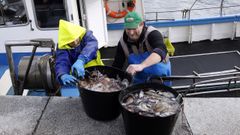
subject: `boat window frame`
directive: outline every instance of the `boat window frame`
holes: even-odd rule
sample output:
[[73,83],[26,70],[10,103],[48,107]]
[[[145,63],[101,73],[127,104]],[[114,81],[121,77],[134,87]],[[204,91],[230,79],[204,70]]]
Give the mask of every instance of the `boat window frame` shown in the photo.
[[[58,26],[54,27],[40,27],[38,24],[38,20],[36,12],[36,8],[35,5],[34,0],[30,0],[32,1],[33,14],[36,28],[39,30],[43,31],[52,30],[57,30],[58,28]],[[66,9],[68,9],[67,0],[63,0],[63,6],[65,10],[66,18],[66,20],[69,20],[68,10]]]
[[[30,21],[29,22],[30,19],[29,18],[28,9],[27,11],[26,1],[22,0],[17,0],[20,2],[22,2],[22,4],[25,10],[26,20],[26,22],[25,23],[17,24],[6,24],[6,21],[5,23],[4,21],[5,24],[0,24],[0,28],[4,28],[13,27],[25,26],[29,25]],[[2,16],[2,14],[0,11],[0,16]]]

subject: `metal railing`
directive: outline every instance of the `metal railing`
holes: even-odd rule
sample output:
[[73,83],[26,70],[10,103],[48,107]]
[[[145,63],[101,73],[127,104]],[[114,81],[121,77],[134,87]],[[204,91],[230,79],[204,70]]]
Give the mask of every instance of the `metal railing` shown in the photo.
[[225,89],[225,90],[229,91],[236,88],[240,89],[240,67],[236,66],[234,66],[234,69],[220,71],[216,72],[198,73],[194,71],[193,70],[193,75],[181,76],[177,76],[161,77],[162,80],[172,80],[170,81],[179,80],[192,80],[192,83],[186,84],[183,86],[174,86],[172,87],[182,93],[188,93],[201,92],[205,91],[204,92],[215,90],[221,87],[221,90]]
[[[240,10],[240,5],[223,6],[222,2],[220,6],[220,7],[215,6],[211,7],[199,8],[194,8],[193,10],[193,7],[195,3],[188,9],[176,10],[163,11],[159,12],[145,12],[145,17],[146,19],[144,20],[149,21],[163,21],[161,20],[173,21],[176,19],[174,18],[160,18],[159,16],[160,14],[173,13],[179,13],[181,14],[181,18],[185,20],[187,19],[191,19],[191,14],[193,11],[197,11],[210,10],[219,9],[219,15],[220,17],[223,16],[223,11],[224,11],[223,9],[239,7]],[[153,19],[148,19],[147,17],[151,15],[156,17]]]

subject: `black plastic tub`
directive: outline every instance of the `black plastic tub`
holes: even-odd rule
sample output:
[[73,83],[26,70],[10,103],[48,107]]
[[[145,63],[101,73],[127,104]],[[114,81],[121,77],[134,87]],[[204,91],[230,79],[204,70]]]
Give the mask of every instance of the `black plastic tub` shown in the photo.
[[122,106],[121,107],[124,124],[125,130],[127,135],[169,135],[171,134],[176,122],[178,115],[181,110],[181,107],[183,107],[183,100],[181,96],[181,95],[171,88],[161,84],[157,83],[142,83],[144,84],[139,84],[131,86],[122,91],[121,92],[119,96],[119,102],[121,103],[122,101],[125,97],[126,96],[131,93],[135,93],[139,92],[139,91],[147,88],[151,88],[155,90],[159,90],[166,91],[173,93],[180,105],[179,109],[175,114],[164,117],[158,117],[160,116],[152,117],[144,116],[137,113],[128,111],[127,109]]
[[[84,88],[78,87],[80,92],[80,95],[83,105],[85,111],[88,116],[96,120],[105,121],[107,121],[115,119],[119,116],[120,112],[120,105],[118,101],[118,98],[120,91],[110,92],[101,92],[90,90]],[[84,69],[90,72],[96,70],[100,71],[101,73],[106,75],[110,78],[117,78],[117,75],[121,80],[125,79],[129,79],[129,83],[132,79],[131,75],[130,75],[125,72],[113,67],[107,66],[93,66],[95,67],[91,67]],[[87,73],[85,77],[87,77],[88,74]]]

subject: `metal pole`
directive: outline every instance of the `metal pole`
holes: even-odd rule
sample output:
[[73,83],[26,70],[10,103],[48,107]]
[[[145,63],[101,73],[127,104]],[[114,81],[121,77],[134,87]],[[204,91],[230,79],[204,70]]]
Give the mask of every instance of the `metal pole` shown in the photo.
[[190,17],[191,13],[190,13],[193,7],[198,0],[195,0],[195,1],[189,9],[188,11],[189,13],[188,19],[190,19]]
[[0,9],[3,19],[2,17],[3,23],[4,25],[5,23],[5,15],[4,10],[2,5],[0,3]]
[[14,94],[17,94],[18,96],[19,86],[19,82],[18,82],[15,69],[14,62],[12,54],[11,46],[6,44],[5,46],[7,58],[8,59],[10,74],[14,90]]
[[26,72],[24,77],[20,84],[19,93],[22,94],[23,92],[24,86],[29,73],[32,63],[33,59],[35,55],[35,53],[37,49],[38,46],[34,46],[32,52],[32,54],[30,58]]
[[20,95],[23,94],[19,91],[21,90],[20,81],[16,78],[18,78],[16,74],[14,61],[12,53],[12,51],[11,47],[16,46],[39,46],[39,43],[35,42],[23,41],[9,41],[5,43],[5,45],[6,53],[9,65],[10,74],[14,90],[14,94],[16,95]]
[[156,23],[158,20],[158,12],[156,12]]
[[223,4],[224,0],[221,0],[220,9],[220,17],[222,17],[223,8]]
[[189,9],[190,11],[192,9],[195,4],[198,0],[195,0],[195,1]]
[[191,10],[188,10],[188,20],[192,19],[191,18]]

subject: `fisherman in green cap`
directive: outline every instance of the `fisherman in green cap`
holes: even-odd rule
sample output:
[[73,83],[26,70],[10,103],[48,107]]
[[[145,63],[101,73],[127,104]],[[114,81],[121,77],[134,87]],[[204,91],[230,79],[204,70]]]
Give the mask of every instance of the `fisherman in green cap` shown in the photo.
[[[146,81],[149,77],[154,76],[171,76],[171,63],[170,63],[167,49],[164,43],[163,37],[159,31],[155,28],[151,26],[146,26],[142,18],[138,13],[134,12],[129,12],[124,19],[124,27],[125,29],[123,35],[118,43],[115,58],[112,66],[122,69],[126,69],[126,71],[134,76],[133,80],[135,84],[136,83],[141,83]],[[165,81],[164,84],[170,86],[172,82],[168,81]]]

